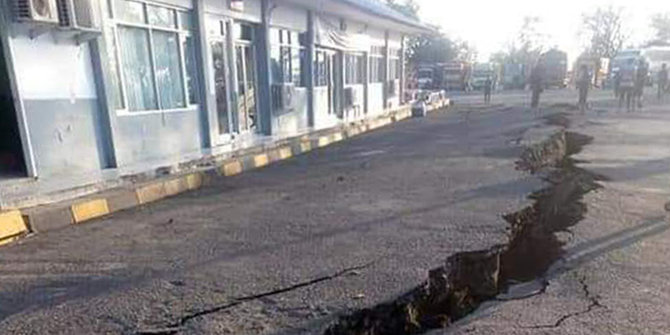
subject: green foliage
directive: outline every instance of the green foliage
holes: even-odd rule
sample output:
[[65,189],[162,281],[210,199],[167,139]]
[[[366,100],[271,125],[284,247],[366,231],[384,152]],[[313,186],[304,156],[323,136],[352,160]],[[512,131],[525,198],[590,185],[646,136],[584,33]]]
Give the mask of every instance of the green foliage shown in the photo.
[[598,58],[613,58],[620,52],[628,39],[628,35],[624,28],[623,9],[610,6],[597,8],[594,12],[583,14],[582,21],[582,33],[587,36],[589,43],[587,47],[587,52],[592,55]]

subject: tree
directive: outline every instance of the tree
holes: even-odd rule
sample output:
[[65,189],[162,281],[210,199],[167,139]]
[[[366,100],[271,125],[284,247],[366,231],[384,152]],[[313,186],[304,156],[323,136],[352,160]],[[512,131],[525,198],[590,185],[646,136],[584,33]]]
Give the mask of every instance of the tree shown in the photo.
[[654,31],[654,36],[652,40],[647,45],[670,45],[670,12],[667,13],[654,15],[651,19],[651,26]]
[[599,73],[602,65],[600,60],[603,58],[613,59],[622,49],[629,37],[624,27],[623,8],[616,8],[609,6],[597,8],[594,12],[582,14],[582,32],[587,38],[588,44],[586,48],[586,53],[595,59],[596,63],[595,74]]
[[523,19],[521,26],[516,35],[515,39],[508,44],[505,49],[492,55],[490,60],[501,64],[508,63],[522,64],[530,68],[536,64],[545,48],[547,36],[540,31],[541,20],[537,17],[528,16]]
[[622,14],[622,8],[616,8],[610,6],[598,8],[595,12],[591,13],[583,14],[582,21],[582,33],[586,35],[588,39],[588,45],[587,50],[591,55],[600,57],[611,58],[615,57],[621,50],[628,39],[628,35],[624,29],[624,20]]
[[406,0],[402,2],[398,0],[387,0],[387,5],[392,8],[408,16],[413,18],[418,19],[418,15],[419,7],[415,0]]
[[408,52],[407,57],[409,62],[416,65],[424,63],[440,63],[450,61],[458,57],[459,50],[451,40],[443,34],[439,32],[433,33],[411,38],[408,42]]

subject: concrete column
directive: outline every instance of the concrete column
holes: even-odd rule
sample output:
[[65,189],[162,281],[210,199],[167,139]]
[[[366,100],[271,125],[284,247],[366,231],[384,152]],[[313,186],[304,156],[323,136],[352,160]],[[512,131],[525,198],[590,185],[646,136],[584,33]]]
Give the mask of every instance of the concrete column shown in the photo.
[[106,45],[101,37],[89,42],[90,47],[93,72],[96,84],[96,91],[100,108],[100,122],[101,136],[103,140],[103,153],[104,168],[117,168],[118,164],[115,143],[116,115],[115,101],[108,92],[112,89],[110,85],[109,74],[107,73],[109,61]]
[[269,29],[270,31],[270,5],[269,0],[261,0],[261,7],[262,22],[258,32],[257,45],[256,44],[258,60],[257,62],[258,68],[258,95],[257,99],[258,107],[260,132],[265,135],[272,135],[272,108],[270,71],[271,67],[270,42]]
[[216,146],[219,134],[218,117],[216,107],[216,94],[214,84],[211,80],[213,69],[209,60],[209,50],[207,38],[206,22],[204,6],[204,1],[194,1],[195,22],[197,29],[194,40],[196,63],[196,74],[199,89],[201,124],[201,136],[203,147],[208,148]]
[[369,51],[364,53],[364,60],[365,64],[364,69],[364,79],[365,77],[364,84],[364,94],[363,113],[366,114],[369,112],[368,107],[369,98],[370,70],[370,53]]
[[307,107],[308,127],[315,127],[315,113],[314,84],[314,70],[315,48],[315,23],[314,12],[310,10],[308,13],[307,22],[306,61],[305,67],[306,75],[307,101]]
[[407,45],[406,44],[407,40],[406,36],[402,36],[401,39],[400,62],[400,82],[399,95],[400,93],[399,100],[401,105],[406,104],[405,96],[406,82],[407,84],[406,77],[406,49]]
[[383,105],[384,109],[390,108],[389,107],[388,101],[389,97],[388,93],[389,87],[389,77],[390,59],[389,54],[390,56],[390,40],[389,32],[388,29],[385,33],[385,41],[384,56],[383,63],[384,61],[383,82]]

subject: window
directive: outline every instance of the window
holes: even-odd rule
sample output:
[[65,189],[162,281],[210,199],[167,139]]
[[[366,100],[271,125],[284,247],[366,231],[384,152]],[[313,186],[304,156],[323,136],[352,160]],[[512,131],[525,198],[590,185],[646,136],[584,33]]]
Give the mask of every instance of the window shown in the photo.
[[388,75],[389,80],[396,80],[400,79],[401,71],[401,50],[397,49],[391,49],[389,53],[389,77]]
[[365,78],[365,57],[363,54],[359,54],[347,53],[345,56],[345,84],[350,85],[360,84],[364,84]]
[[276,84],[279,83],[293,83],[297,86],[301,87],[305,86],[304,73],[306,55],[304,45],[304,36],[296,32],[282,29],[271,28],[270,33],[271,74],[272,82]]
[[315,50],[314,67],[314,87],[324,87],[330,84],[331,63],[332,59],[331,53],[325,50],[319,49]]
[[384,81],[384,71],[385,73],[384,64],[384,53],[385,47],[373,46],[371,50],[369,61],[370,62],[369,71],[369,81],[372,83],[380,83]]
[[192,15],[190,11],[144,3],[139,1],[113,0],[111,11],[113,15],[110,26],[106,27],[106,32],[115,106],[117,110],[138,111],[150,111],[179,109],[198,102],[198,88],[197,84],[194,43],[191,33],[192,25]]

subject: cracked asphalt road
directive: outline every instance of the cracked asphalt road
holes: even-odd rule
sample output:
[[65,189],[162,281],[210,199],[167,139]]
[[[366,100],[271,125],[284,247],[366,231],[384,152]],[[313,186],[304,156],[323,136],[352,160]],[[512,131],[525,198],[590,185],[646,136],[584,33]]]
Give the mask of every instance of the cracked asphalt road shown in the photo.
[[566,234],[566,255],[548,271],[545,290],[538,292],[539,283],[520,285],[518,291],[513,293],[522,296],[527,292],[536,292],[512,301],[486,303],[476,312],[447,330],[434,331],[429,334],[646,334],[655,335],[670,334],[670,260],[667,256],[670,252],[670,227],[664,205],[670,198],[668,158],[670,154],[670,105],[658,103],[653,97],[647,97],[647,106],[640,112],[632,114],[620,113],[613,101],[603,99],[594,104],[594,110],[584,115],[573,111],[571,130],[594,137],[594,141],[573,158],[581,161],[580,167],[609,179],[600,183],[604,187],[585,196],[588,210],[583,221]]
[[[514,163],[522,149],[517,143],[521,135],[542,123],[521,106],[510,109],[493,107],[466,116],[459,109],[407,121],[263,169],[221,180],[214,186],[82,225],[51,233],[36,235],[0,250],[0,333],[23,334],[107,334],[174,331],[171,326],[178,325],[180,334],[251,334],[287,332],[313,333],[343,310],[368,306],[399,295],[423,281],[428,271],[452,253],[489,247],[505,240],[507,223],[500,216],[529,204],[526,194],[542,186],[537,179],[515,170]],[[372,262],[370,267],[306,286],[237,304],[240,298],[283,289]],[[219,313],[198,314],[228,304],[234,304]],[[189,315],[201,315],[181,324],[180,320]]]
[[[505,241],[507,224],[500,216],[531,204],[526,195],[544,186],[539,179],[514,169],[523,145],[553,131],[527,109],[527,102],[516,95],[494,97],[495,106],[483,107],[472,97],[457,98],[457,108],[421,119],[413,119],[257,171],[219,181],[217,185],[80,226],[32,237],[0,250],[0,334],[133,334],[137,333],[222,334],[317,334],[341,312],[393,299],[425,280],[427,271],[457,252],[484,249]],[[590,208],[584,221],[563,237],[569,240],[567,266],[554,272],[545,291],[522,300],[494,301],[444,333],[515,334],[661,334],[669,322],[667,272],[668,237],[663,225],[657,225],[668,196],[666,159],[670,156],[670,119],[660,107],[649,108],[639,115],[612,114],[606,94],[601,95],[588,118],[576,114],[573,129],[596,138],[577,158],[591,161],[581,167],[612,177],[604,188],[584,198]],[[574,91],[545,93],[546,104],[574,102]],[[545,114],[557,108],[545,108]]]

